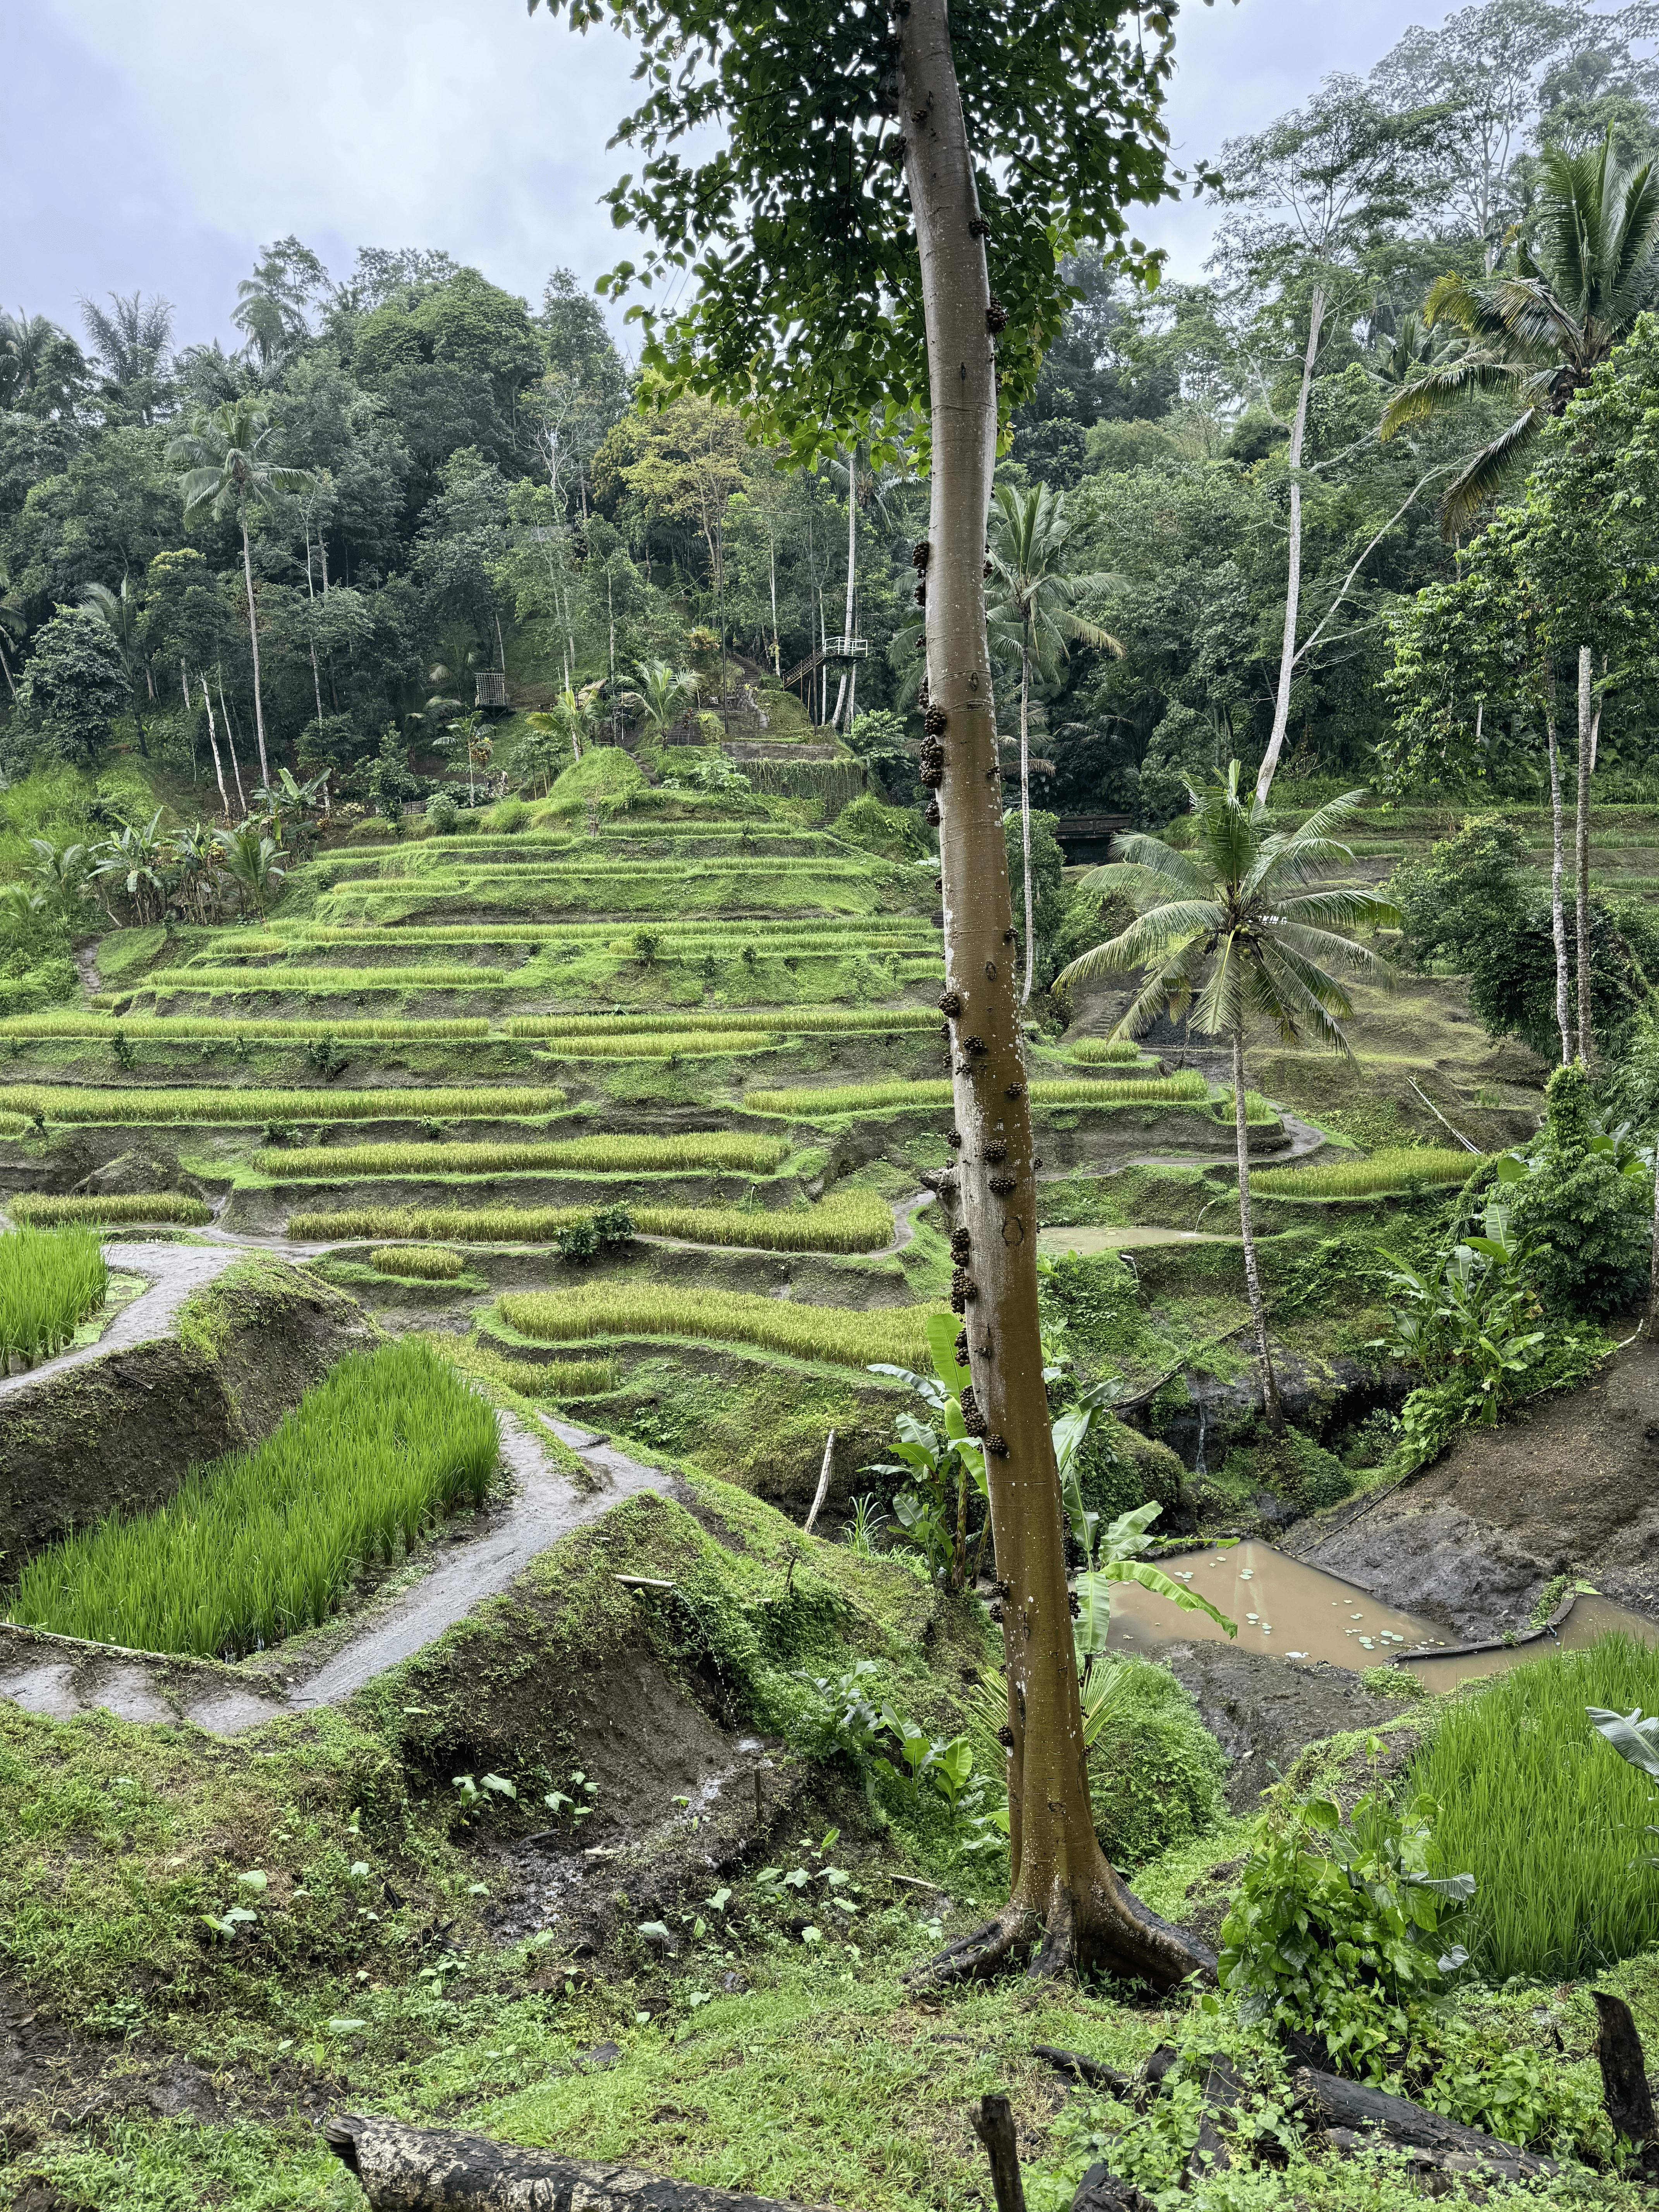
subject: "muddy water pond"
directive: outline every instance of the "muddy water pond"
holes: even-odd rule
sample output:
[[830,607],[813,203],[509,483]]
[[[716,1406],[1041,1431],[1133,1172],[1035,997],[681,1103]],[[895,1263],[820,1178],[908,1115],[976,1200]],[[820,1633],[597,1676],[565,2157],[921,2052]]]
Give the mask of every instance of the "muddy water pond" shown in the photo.
[[[1524,1644],[1463,1654],[1455,1650],[1455,1639],[1425,1618],[1396,1608],[1328,1574],[1287,1558],[1264,1543],[1249,1540],[1176,1555],[1160,1563],[1170,1574],[1237,1622],[1237,1648],[1265,1652],[1293,1661],[1323,1661],[1356,1670],[1388,1662],[1410,1652],[1412,1669],[1428,1688],[1445,1692],[1471,1676],[1493,1674],[1560,1648],[1579,1648],[1617,1630],[1659,1644],[1659,1626],[1600,1596],[1580,1595],[1556,1632]],[[1109,1647],[1152,1656],[1180,1642],[1232,1642],[1212,1620],[1130,1583],[1114,1589]]]

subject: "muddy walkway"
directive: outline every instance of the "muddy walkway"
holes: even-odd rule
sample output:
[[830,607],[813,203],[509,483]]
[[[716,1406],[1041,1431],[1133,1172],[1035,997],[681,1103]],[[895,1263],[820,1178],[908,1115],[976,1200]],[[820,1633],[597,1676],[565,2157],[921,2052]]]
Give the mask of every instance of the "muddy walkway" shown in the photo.
[[220,1735],[234,1734],[270,1720],[343,1702],[391,1668],[425,1648],[482,1602],[505,1589],[539,1553],[630,1497],[672,1488],[672,1476],[629,1458],[592,1431],[544,1416],[551,1432],[577,1454],[593,1486],[585,1489],[553,1462],[530,1425],[503,1412],[498,1415],[501,1455],[514,1478],[511,1502],[482,1534],[463,1529],[435,1541],[434,1564],[418,1580],[365,1608],[319,1664],[273,1668],[271,1654],[244,1668],[84,1644],[0,1624],[0,1696],[28,1710],[64,1720],[96,1708],[132,1721],[188,1723]]
[[19,1395],[73,1368],[171,1333],[179,1310],[189,1296],[222,1275],[241,1255],[235,1247],[211,1247],[109,1242],[102,1247],[111,1272],[148,1277],[151,1286],[114,1313],[96,1340],[78,1346],[0,1382],[0,1398]]

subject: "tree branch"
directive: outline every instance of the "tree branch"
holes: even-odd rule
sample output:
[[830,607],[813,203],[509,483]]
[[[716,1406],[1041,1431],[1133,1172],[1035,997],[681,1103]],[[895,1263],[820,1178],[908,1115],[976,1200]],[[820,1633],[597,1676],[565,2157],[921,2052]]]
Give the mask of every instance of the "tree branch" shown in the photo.
[[1445,473],[1456,464],[1446,462],[1425,474],[1395,512],[1368,542],[1352,563],[1336,596],[1318,626],[1292,656],[1291,665],[1294,668],[1316,644],[1346,599],[1363,564],[1387,533],[1398,522],[1435,476]]

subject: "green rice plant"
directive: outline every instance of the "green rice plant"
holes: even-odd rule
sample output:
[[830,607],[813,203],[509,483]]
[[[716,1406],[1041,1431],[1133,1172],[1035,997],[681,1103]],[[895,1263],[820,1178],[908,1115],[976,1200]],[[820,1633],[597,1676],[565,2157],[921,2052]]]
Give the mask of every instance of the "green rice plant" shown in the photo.
[[[1279,1109],[1264,1097],[1247,1087],[1245,1093],[1245,1108],[1247,1126],[1276,1126],[1279,1120]],[[1212,1109],[1214,1119],[1228,1127],[1235,1126],[1235,1105],[1232,1088],[1229,1085],[1223,1089],[1213,1102]]]
[[608,1358],[533,1361],[510,1358],[483,1345],[468,1341],[442,1344],[441,1355],[458,1367],[529,1399],[548,1400],[556,1402],[606,1394],[615,1387],[615,1364]]
[[[774,1209],[629,1204],[635,1234],[682,1242],[751,1249],[850,1253],[878,1250],[890,1243],[894,1232],[890,1211],[872,1192],[835,1192],[815,1206]],[[323,1242],[351,1242],[368,1238],[429,1239],[459,1243],[553,1243],[565,1232],[592,1219],[590,1206],[537,1207],[502,1206],[471,1209],[370,1206],[296,1212],[289,1221],[289,1236]]]
[[369,1255],[369,1264],[375,1272],[386,1276],[428,1280],[452,1280],[462,1275],[466,1263],[461,1254],[447,1249],[420,1246],[397,1246],[377,1249]]
[[228,1020],[221,1015],[119,1016],[106,1012],[29,1015],[0,1018],[0,1040],[40,1041],[124,1038],[130,1042],[217,1042],[239,1039],[250,1042],[314,1042],[331,1037],[342,1042],[457,1042],[487,1039],[490,1024],[486,1018],[307,1020]]
[[225,1124],[380,1119],[526,1119],[544,1115],[566,1104],[566,1092],[554,1085],[467,1089],[286,1090],[273,1088],[176,1088],[102,1089],[24,1084],[7,1086],[4,1095],[15,1108],[39,1123],[68,1125]]
[[25,1116],[9,1112],[0,1112],[0,1139],[13,1139],[27,1134],[31,1124]]
[[9,1210],[18,1222],[41,1227],[77,1223],[132,1223],[202,1225],[212,1220],[212,1207],[200,1199],[178,1191],[143,1195],[25,1194],[10,1200]]
[[184,992],[200,994],[232,995],[279,992],[311,995],[349,995],[366,991],[502,988],[509,983],[508,971],[497,968],[435,963],[431,966],[408,968],[279,966],[263,968],[202,967],[152,971],[135,990],[156,994]]
[[70,1226],[25,1226],[0,1235],[0,1367],[32,1366],[63,1350],[83,1320],[101,1304],[107,1292],[107,1272],[96,1233],[88,1227]]
[[1139,1065],[1142,1048],[1132,1040],[1105,1039],[1085,1037],[1063,1047],[1066,1058],[1080,1065]]
[[[952,1097],[951,1083],[942,1078],[848,1085],[828,1088],[750,1091],[744,1099],[747,1111],[807,1120],[836,1115],[949,1106]],[[1124,1081],[1065,1079],[1033,1082],[1029,1093],[1034,1104],[1109,1106],[1203,1103],[1208,1093],[1203,1073],[1191,1069],[1170,1077]]]
[[793,1358],[863,1369],[879,1360],[921,1370],[927,1362],[926,1322],[938,1306],[887,1307],[869,1310],[830,1307],[704,1287],[681,1289],[658,1283],[594,1283],[567,1291],[507,1294],[499,1303],[502,1317],[511,1328],[534,1341],[575,1342],[604,1337],[679,1337],[751,1346]]
[[346,1358],[307,1395],[260,1446],[190,1471],[168,1504],[151,1513],[108,1520],[40,1553],[25,1567],[9,1603],[11,1619],[67,1635],[150,1650],[235,1657],[326,1620],[363,1564],[387,1560],[456,1505],[482,1503],[497,1462],[496,1420],[489,1406],[425,1346],[409,1340]]
[[561,1051],[540,1056],[563,1061],[592,1059],[621,1060],[706,1058],[747,1053],[775,1046],[780,1042],[777,1033],[759,1028],[745,1031],[723,1032],[694,1030],[641,1035],[576,1034],[570,1036]]
[[887,1033],[925,1031],[937,1025],[937,1013],[917,1008],[843,1008],[834,1006],[803,1006],[777,1009],[669,1009],[656,1012],[581,1016],[510,1015],[503,1025],[508,1036],[539,1039],[659,1033],[670,1027],[687,1033],[764,1030],[793,1033]]
[[493,1143],[416,1143],[340,1146],[270,1147],[253,1155],[258,1171],[283,1179],[353,1178],[380,1176],[478,1175],[525,1171],[559,1171],[625,1174],[723,1171],[768,1175],[779,1166],[790,1148],[783,1139],[751,1134],[701,1132],[681,1135],[596,1134],[544,1142]]
[[1462,1185],[1481,1164],[1481,1156],[1444,1147],[1399,1147],[1380,1151],[1364,1159],[1335,1159],[1305,1167],[1252,1170],[1251,1189],[1259,1195],[1287,1199],[1320,1200],[1363,1198],[1382,1194]]
[[1495,1984],[1513,1977],[1559,1982],[1577,1978],[1659,1942],[1659,1869],[1646,1861],[1644,1826],[1655,1818],[1653,1785],[1639,1771],[1626,1764],[1589,1725],[1586,1709],[1659,1709],[1659,1651],[1615,1635],[1582,1650],[1555,1653],[1517,1666],[1468,1702],[1454,1702],[1440,1718],[1411,1779],[1439,1805],[1434,1845],[1437,1874],[1473,1872],[1476,1884],[1463,1939],[1480,1972]]

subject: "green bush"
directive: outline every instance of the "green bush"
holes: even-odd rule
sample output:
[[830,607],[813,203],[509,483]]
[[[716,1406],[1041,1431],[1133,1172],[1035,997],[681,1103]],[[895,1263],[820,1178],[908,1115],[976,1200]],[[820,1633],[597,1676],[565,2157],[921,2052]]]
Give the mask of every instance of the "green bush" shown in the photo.
[[1588,1074],[1577,1062],[1554,1070],[1547,1086],[1547,1122],[1533,1153],[1534,1173],[1508,1187],[1513,1235],[1529,1249],[1530,1277],[1548,1310],[1561,1317],[1625,1312],[1642,1301],[1648,1271],[1651,1222],[1651,1185],[1645,1177],[1623,1175],[1611,1153],[1591,1149],[1600,1132]]
[[1282,1438],[1263,1436],[1246,1444],[1234,1444],[1221,1468],[1221,1481],[1226,1488],[1250,1492],[1266,1490],[1305,1513],[1316,1511],[1345,1499],[1353,1489],[1353,1476],[1340,1458],[1296,1427],[1288,1425]]
[[425,809],[425,819],[428,830],[433,836],[447,836],[454,832],[459,811],[454,799],[447,793],[438,792],[429,799]]
[[1202,1723],[1192,1699],[1172,1673],[1146,1658],[1107,1659],[1108,1705],[1104,1718],[1089,1753],[1088,1774],[1096,1829],[1107,1857],[1119,1869],[1131,1871],[1168,1849],[1200,1837],[1218,1818],[1226,1761],[1219,1745]]

